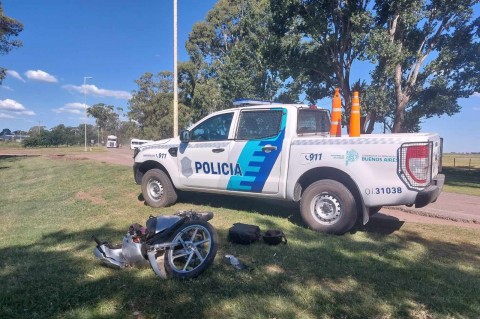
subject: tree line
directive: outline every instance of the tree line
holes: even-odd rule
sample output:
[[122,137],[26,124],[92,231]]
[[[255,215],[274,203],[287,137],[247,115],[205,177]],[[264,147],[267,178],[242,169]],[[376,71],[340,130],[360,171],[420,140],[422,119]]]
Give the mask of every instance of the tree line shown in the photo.
[[[336,87],[340,88],[344,112],[343,121],[347,124],[350,111],[352,91],[359,90],[361,99],[363,124],[362,133],[372,133],[375,123],[382,123],[393,133],[419,131],[423,120],[435,116],[452,115],[460,111],[459,100],[480,91],[480,18],[474,16],[473,8],[480,0],[451,1],[447,0],[219,0],[202,21],[195,23],[185,45],[190,60],[179,64],[179,126],[184,127],[212,112],[230,107],[234,99],[249,98],[278,102],[315,104],[325,98],[330,99]],[[173,77],[170,71],[147,72],[136,80],[137,87],[128,103],[128,122],[122,124],[113,106],[102,104],[93,105],[88,112],[102,132],[115,130],[114,125],[123,126],[125,133],[139,138],[156,139],[171,137],[173,129]]]

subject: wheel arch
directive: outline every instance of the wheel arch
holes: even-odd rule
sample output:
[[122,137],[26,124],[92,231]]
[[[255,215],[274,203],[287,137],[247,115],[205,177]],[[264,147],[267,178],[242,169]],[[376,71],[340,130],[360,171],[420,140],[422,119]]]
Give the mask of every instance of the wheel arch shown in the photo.
[[327,179],[334,180],[344,185],[352,194],[355,200],[358,216],[362,218],[364,224],[368,223],[369,217],[368,211],[365,205],[357,184],[351,177],[349,174],[339,169],[331,167],[318,167],[305,172],[298,180],[295,186],[295,191],[294,200],[299,201],[305,190],[308,186],[317,181]]
[[159,169],[163,171],[168,177],[172,183],[173,185],[173,181],[167,169],[161,164],[156,161],[151,160],[140,163],[134,167],[135,171],[134,172],[135,181],[138,185],[142,183],[142,179],[146,172],[152,169]]

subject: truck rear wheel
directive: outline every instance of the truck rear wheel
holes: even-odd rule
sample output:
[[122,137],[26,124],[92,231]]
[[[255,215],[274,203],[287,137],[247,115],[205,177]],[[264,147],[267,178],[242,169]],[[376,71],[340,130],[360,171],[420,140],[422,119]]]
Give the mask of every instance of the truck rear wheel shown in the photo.
[[146,202],[149,206],[157,208],[160,207],[165,207],[171,205],[175,203],[177,199],[177,194],[175,189],[172,183],[166,173],[159,169],[151,169],[143,176],[142,181],[142,194]]
[[310,185],[303,194],[301,199],[300,208],[302,217],[309,227],[317,231],[340,235],[350,230],[355,224],[357,217],[357,212],[354,198],[350,191],[342,184],[333,180],[320,180]]

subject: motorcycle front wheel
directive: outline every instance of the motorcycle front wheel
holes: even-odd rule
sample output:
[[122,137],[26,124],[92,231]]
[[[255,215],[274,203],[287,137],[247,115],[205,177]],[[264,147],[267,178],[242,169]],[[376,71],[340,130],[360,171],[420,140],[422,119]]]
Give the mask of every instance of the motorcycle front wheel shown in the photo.
[[218,240],[218,236],[216,231],[210,223],[202,221],[195,221],[193,222],[188,222],[181,226],[172,236],[171,242],[176,244],[174,247],[166,251],[165,258],[165,269],[169,277],[173,277],[185,279],[190,278],[195,278],[206,270],[213,262],[217,252]]

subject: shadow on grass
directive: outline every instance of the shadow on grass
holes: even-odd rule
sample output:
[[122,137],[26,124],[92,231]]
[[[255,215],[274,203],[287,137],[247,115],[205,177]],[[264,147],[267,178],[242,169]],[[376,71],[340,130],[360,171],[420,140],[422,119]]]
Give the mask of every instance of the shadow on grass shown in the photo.
[[0,155],[0,169],[7,169],[11,167],[9,166],[5,166],[7,165],[20,160],[24,159],[28,157],[37,157],[40,155]]
[[[362,240],[352,236],[327,236],[300,228],[288,245],[270,246],[259,244],[232,247],[231,243],[221,242],[215,264],[196,280],[160,280],[148,269],[136,269],[118,270],[105,268],[93,257],[91,236],[95,234],[105,238],[112,238],[119,231],[106,227],[76,232],[59,231],[47,234],[30,245],[11,245],[0,250],[0,280],[2,284],[0,318],[13,318],[91,317],[100,318],[237,318],[266,317],[295,318],[341,317],[348,318],[383,317],[480,317],[480,302],[478,298],[480,279],[478,267],[480,248],[470,244],[456,244],[439,240],[428,240],[413,232],[403,232],[394,237],[385,237],[380,234],[370,233]],[[233,250],[249,262],[254,261],[255,269],[250,272],[240,272],[221,262],[222,253]]]
[[480,188],[480,169],[475,168],[467,169],[448,167],[444,167],[442,173],[446,175],[445,184],[451,186],[457,186],[473,188]]
[[[214,208],[224,208],[232,210],[246,211],[259,214],[265,216],[270,216],[284,218],[288,219],[292,224],[303,227],[307,227],[301,217],[298,204],[294,203],[275,200],[271,200],[225,195],[188,192],[187,192],[180,192],[178,202],[196,205],[207,205]],[[265,221],[269,221],[266,218]]]
[[371,215],[369,222],[365,225],[361,225],[357,227],[356,231],[366,232],[380,234],[385,235],[389,235],[401,229],[405,222],[401,221],[397,218],[393,216],[385,215],[380,212],[372,216]]

